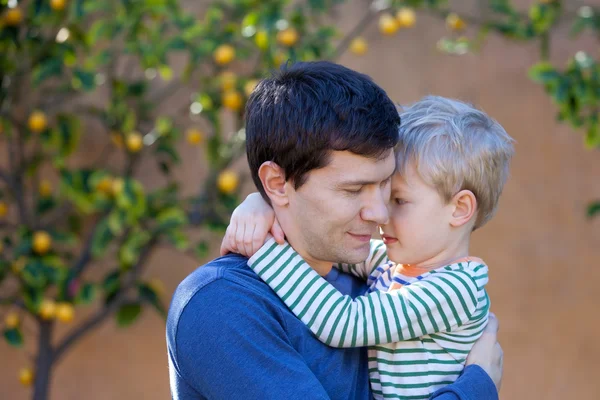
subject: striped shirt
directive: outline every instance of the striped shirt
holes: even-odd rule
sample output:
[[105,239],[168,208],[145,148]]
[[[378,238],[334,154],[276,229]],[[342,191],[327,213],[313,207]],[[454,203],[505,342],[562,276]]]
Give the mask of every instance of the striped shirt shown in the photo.
[[323,342],[334,347],[354,347],[369,346],[369,369],[371,386],[375,399],[426,399],[439,388],[455,381],[464,367],[465,360],[474,343],[480,336],[487,323],[489,311],[489,299],[484,287],[488,280],[487,267],[480,259],[471,258],[432,270],[423,270],[417,273],[411,268],[389,262],[385,253],[385,247],[381,241],[372,241],[369,258],[363,263],[354,265],[340,264],[336,267],[368,280],[369,293],[355,299],[341,294],[311,268],[287,243],[279,245],[271,238],[247,263],[275,292],[299,319]]

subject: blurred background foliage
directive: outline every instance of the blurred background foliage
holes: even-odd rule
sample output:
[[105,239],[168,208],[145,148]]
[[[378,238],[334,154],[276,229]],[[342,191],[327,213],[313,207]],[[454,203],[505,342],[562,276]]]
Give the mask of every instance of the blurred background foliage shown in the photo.
[[[558,0],[539,0],[523,11],[506,0],[486,0],[479,16],[459,14],[444,0],[378,0],[365,2],[364,17],[349,32],[339,32],[330,16],[344,0],[216,0],[208,3],[202,15],[191,15],[177,0],[0,0],[0,188],[0,309],[4,339],[14,347],[23,347],[25,341],[36,341],[30,366],[21,369],[19,378],[24,385],[33,385],[33,399],[46,399],[54,365],[75,343],[112,315],[123,328],[133,323],[146,306],[165,316],[166,306],[159,281],[144,279],[145,262],[154,248],[166,243],[200,258],[207,253],[207,242],[191,242],[189,231],[201,229],[221,235],[238,200],[240,176],[231,165],[244,154],[243,114],[245,102],[262,77],[289,60],[335,60],[347,50],[357,56],[368,56],[369,44],[360,34],[370,23],[376,23],[382,35],[392,36],[417,24],[419,12],[438,16],[449,32],[437,42],[438,50],[455,56],[479,51],[489,34],[497,34],[514,43],[535,42],[539,44],[539,62],[528,69],[529,77],[544,88],[557,107],[556,118],[583,133],[585,146],[597,149],[600,145],[598,113],[600,94],[600,67],[596,55],[575,51],[566,66],[551,64],[552,34],[560,25],[569,24],[571,37],[589,30],[600,39],[600,13],[590,5],[569,9]],[[172,171],[183,167],[177,144],[184,141],[202,151],[208,165],[207,177],[193,196],[184,196]],[[142,159],[152,159],[165,178],[159,185],[145,186],[138,178]],[[183,110],[167,110],[170,99],[183,87],[193,92]],[[82,137],[95,135],[93,157],[88,148],[81,163]],[[73,323],[78,307],[94,308],[85,318]],[[185,57],[183,71],[173,69],[173,57]],[[56,324],[73,324],[64,335],[56,336]],[[588,215],[600,212],[600,202],[589,205]],[[101,278],[86,273],[101,266]],[[25,331],[24,320],[31,321],[36,330]],[[464,33],[468,26],[477,28],[475,36]],[[109,161],[114,153],[120,154],[119,162]]]

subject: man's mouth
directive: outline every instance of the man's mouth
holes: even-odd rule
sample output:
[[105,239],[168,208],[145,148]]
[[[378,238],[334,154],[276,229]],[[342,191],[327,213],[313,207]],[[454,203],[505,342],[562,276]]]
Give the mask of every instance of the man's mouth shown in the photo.
[[369,233],[367,234],[360,234],[348,232],[349,235],[354,238],[362,242],[368,242],[371,240],[372,236],[373,235]]

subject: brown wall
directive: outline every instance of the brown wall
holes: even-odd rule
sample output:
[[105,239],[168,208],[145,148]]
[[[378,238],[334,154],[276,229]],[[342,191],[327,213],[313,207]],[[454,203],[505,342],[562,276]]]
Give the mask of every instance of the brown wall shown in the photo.
[[[435,49],[436,40],[445,34],[442,22],[420,15],[418,26],[393,38],[381,38],[373,25],[365,35],[372,43],[366,57],[343,56],[341,63],[370,75],[385,88],[393,99],[402,103],[413,101],[428,93],[455,97],[474,102],[501,122],[518,143],[511,177],[504,194],[498,214],[486,227],[474,235],[473,253],[486,259],[490,265],[492,309],[501,321],[500,339],[505,351],[505,372],[501,398],[506,399],[583,399],[600,398],[599,362],[600,354],[598,302],[594,294],[600,282],[600,273],[595,264],[600,260],[600,219],[587,221],[583,211],[590,200],[600,198],[600,158],[597,153],[583,149],[581,133],[554,122],[555,109],[541,88],[527,80],[526,69],[537,60],[537,47],[512,45],[492,36],[481,54],[453,57],[440,55]],[[169,397],[168,377],[163,321],[148,311],[134,327],[119,331],[111,321],[80,342],[56,369],[51,399],[164,399]],[[164,278],[169,296],[180,280],[196,267],[196,262],[169,250],[161,250],[152,258],[149,275]],[[30,393],[19,386],[16,377],[18,368],[27,361],[23,352],[11,350],[3,341],[0,345],[0,399],[27,399]],[[202,162],[192,150],[182,148],[186,162],[179,174],[191,192],[198,185],[197,176]],[[559,39],[553,58],[560,62],[581,47],[597,52],[592,39],[576,44]],[[340,9],[338,19],[342,28],[347,29],[359,18],[360,2]]]

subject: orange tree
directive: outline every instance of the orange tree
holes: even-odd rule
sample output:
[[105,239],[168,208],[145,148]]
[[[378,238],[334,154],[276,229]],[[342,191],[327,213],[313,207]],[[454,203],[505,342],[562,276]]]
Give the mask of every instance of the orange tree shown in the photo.
[[[21,383],[33,386],[33,399],[47,399],[52,369],[75,343],[112,315],[120,327],[133,323],[147,305],[164,316],[166,307],[160,298],[159,284],[143,278],[148,258],[157,246],[169,243],[182,251],[195,248],[202,252],[206,246],[189,243],[186,228],[195,227],[222,229],[237,198],[239,177],[229,164],[243,153],[244,131],[240,123],[245,101],[262,75],[288,59],[313,59],[329,57],[337,51],[333,46],[334,28],[325,23],[325,14],[336,1],[326,0],[297,3],[269,0],[218,0],[206,5],[199,17],[173,0],[32,0],[28,1],[0,0],[0,149],[3,153],[0,164],[0,310],[4,337],[11,346],[35,348],[31,364],[20,372]],[[195,197],[182,196],[172,170],[180,161],[177,144],[184,140],[191,146],[202,146],[209,164],[206,181]],[[165,177],[150,188],[139,179],[141,161],[154,162]],[[181,88],[194,91],[184,110],[163,111],[175,92]],[[174,68],[173,55],[185,61],[181,71]],[[87,305],[93,309],[75,319],[76,310]],[[58,324],[72,324],[65,330],[56,330]]]
[[[589,54],[576,53],[565,68],[550,65],[551,32],[563,23],[572,23],[575,36],[583,30],[600,31],[599,14],[589,6],[565,11],[559,1],[539,0],[526,12],[518,11],[506,0],[488,0],[484,15],[458,15],[441,0],[374,0],[355,27],[341,36],[325,15],[341,0],[212,0],[197,17],[174,0],[0,0],[0,150],[5,153],[0,162],[0,308],[4,322],[2,328],[6,342],[18,348],[35,341],[32,364],[20,372],[21,383],[33,386],[33,399],[46,399],[53,367],[75,343],[112,315],[120,327],[133,323],[146,305],[165,315],[158,284],[143,277],[148,258],[156,247],[168,242],[179,250],[205,252],[206,245],[189,243],[189,229],[208,228],[221,232],[237,199],[239,176],[229,165],[243,153],[244,131],[241,122],[245,101],[260,78],[286,60],[334,59],[347,49],[357,55],[368,54],[368,42],[359,35],[371,23],[377,23],[382,35],[391,36],[418,23],[417,13],[431,13],[443,19],[451,34],[437,42],[440,50],[457,55],[478,49],[491,32],[516,42],[539,41],[541,62],[530,69],[531,79],[543,85],[558,106],[558,119],[586,132],[586,145],[597,148],[600,142],[598,129],[599,65]],[[195,197],[182,196],[172,170],[181,163],[177,144],[183,141],[202,148],[208,161],[207,178]],[[152,160],[165,177],[151,186],[140,182],[140,161]],[[182,87],[193,92],[184,110],[164,110]],[[85,306],[92,308],[84,318],[75,318],[76,310]],[[63,335],[57,336],[56,324],[73,324]],[[475,36],[465,34],[468,24],[478,28]],[[81,143],[90,141],[101,149],[92,151]],[[173,55],[185,63],[183,69],[176,68]],[[590,215],[600,208],[591,205]]]

